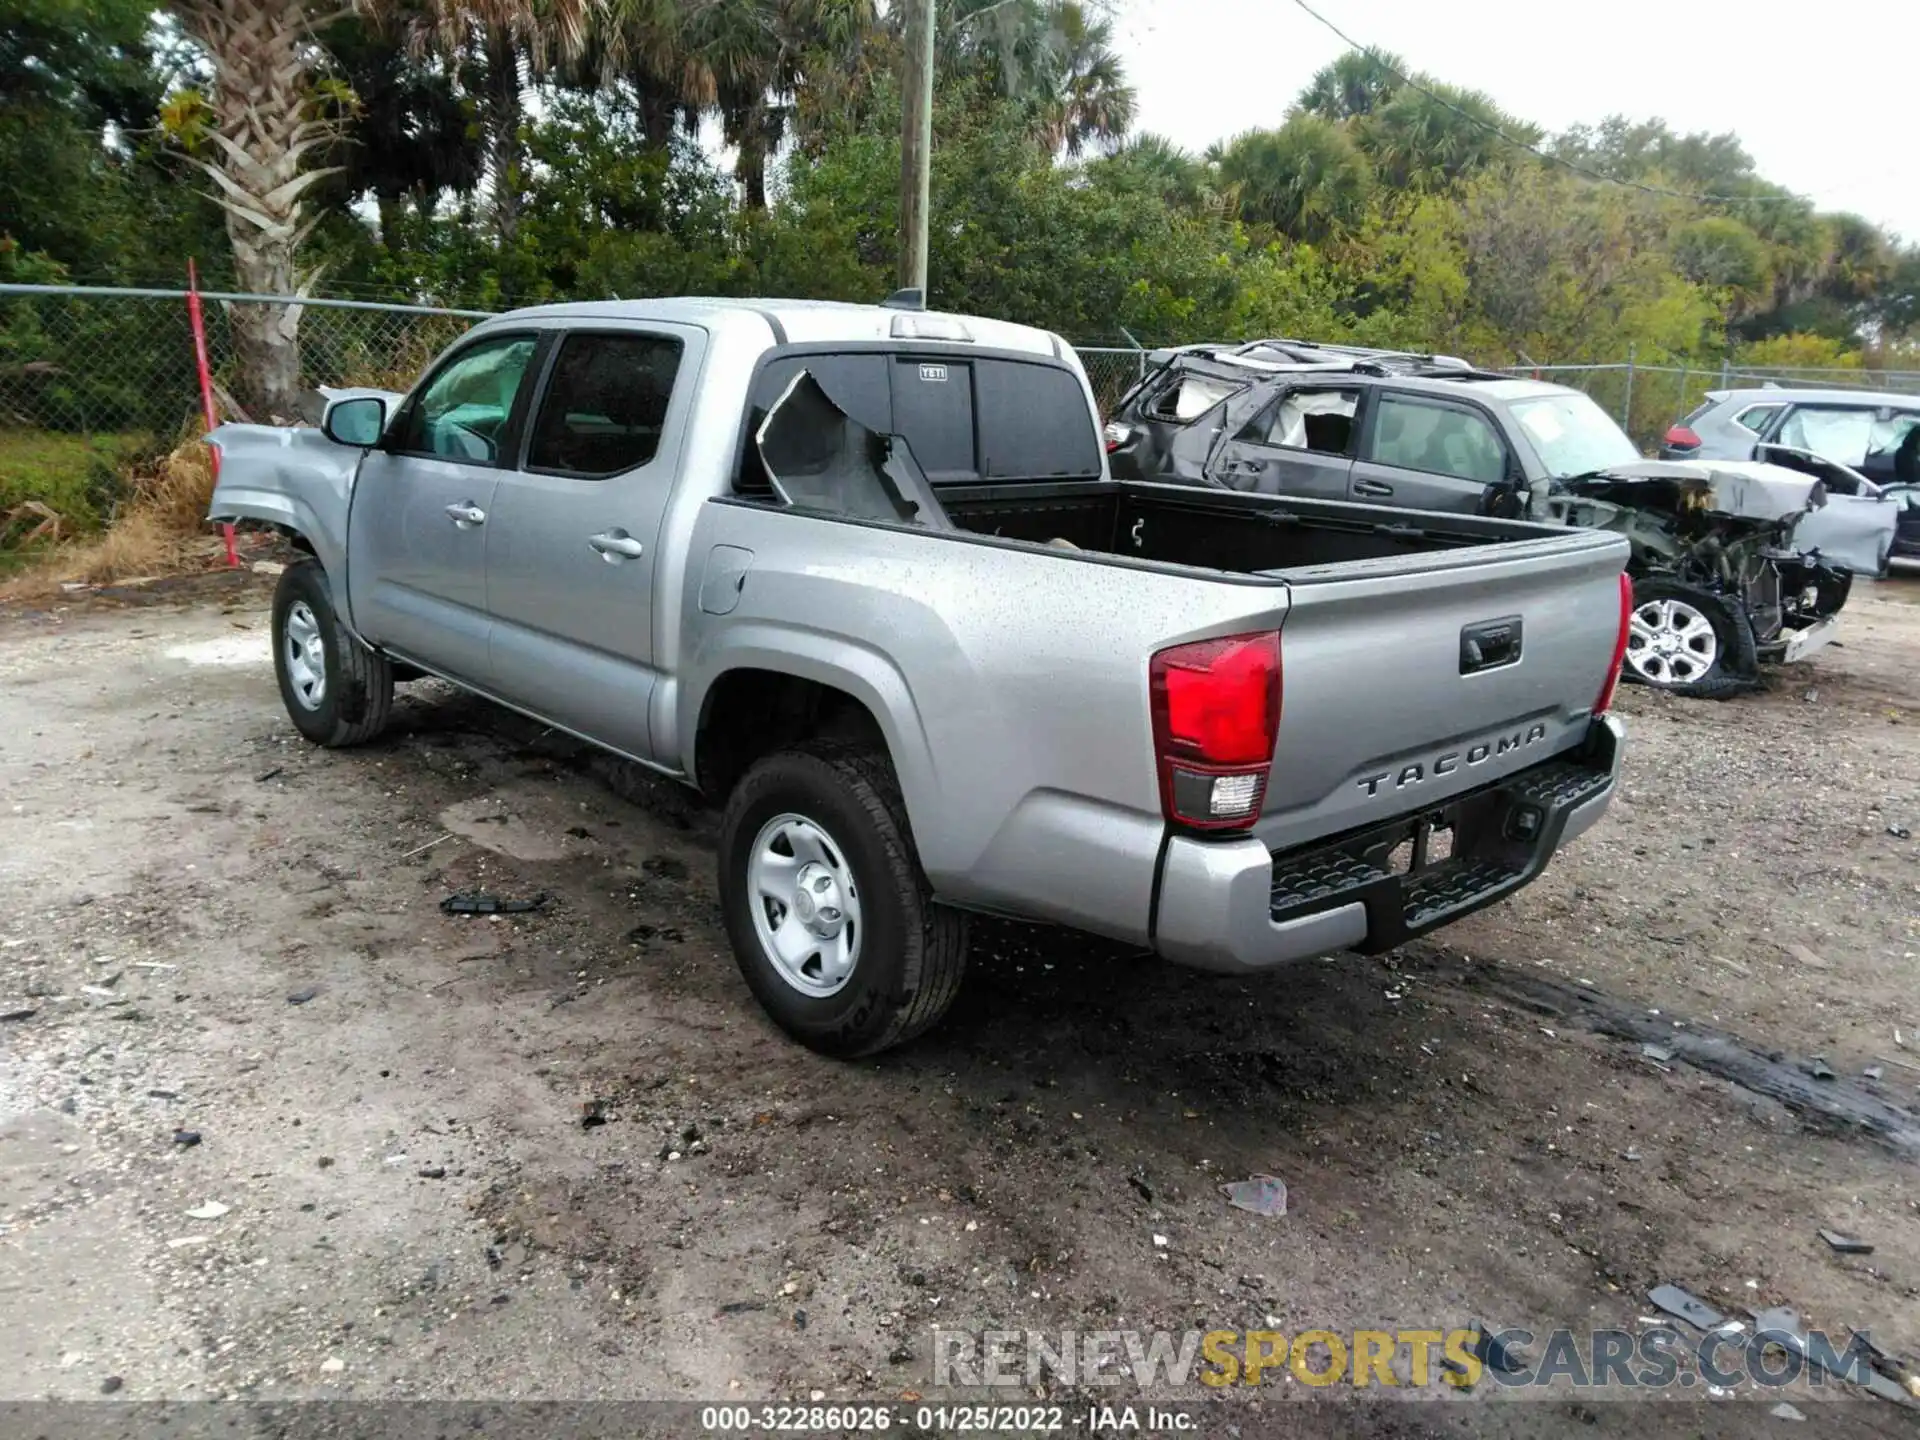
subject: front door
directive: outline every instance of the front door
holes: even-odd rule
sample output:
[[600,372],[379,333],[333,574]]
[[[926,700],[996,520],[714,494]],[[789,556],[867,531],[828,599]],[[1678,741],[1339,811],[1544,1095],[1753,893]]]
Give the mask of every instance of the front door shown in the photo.
[[1392,391],[1377,392],[1356,464],[1352,468],[1351,499],[1362,502],[1422,510],[1472,514],[1479,511],[1490,487],[1502,483],[1512,469],[1506,445],[1485,413],[1474,406]]
[[1229,488],[1257,493],[1298,495],[1337,500],[1347,498],[1362,391],[1358,386],[1296,386],[1283,392],[1222,444],[1209,476]]
[[521,469],[501,475],[485,545],[494,693],[508,702],[640,759],[652,758],[648,710],[655,686],[654,584],[660,565],[661,528],[706,335],[698,328],[649,323],[570,330],[559,341],[532,412]]
[[511,463],[539,337],[531,332],[483,336],[449,354],[400,411],[381,446],[369,452],[361,464],[350,508],[347,579],[354,626],[366,640],[484,689],[489,679],[484,547],[502,463]]

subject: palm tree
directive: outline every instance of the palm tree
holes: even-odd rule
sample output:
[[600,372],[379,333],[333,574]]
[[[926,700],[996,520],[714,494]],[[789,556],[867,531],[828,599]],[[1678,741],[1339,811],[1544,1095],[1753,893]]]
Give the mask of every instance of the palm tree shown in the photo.
[[1369,114],[1391,99],[1402,85],[1400,76],[1406,74],[1406,62],[1395,53],[1374,47],[1348,51],[1317,71],[1296,101],[1297,108],[1337,122]]
[[1125,80],[1124,64],[1112,46],[1112,25],[1078,0],[957,0],[937,39],[937,68],[943,76],[973,75],[989,86],[992,92],[1019,104],[1028,114],[1034,139],[1051,152],[1078,156],[1090,147],[1106,148],[1118,143],[1132,123],[1136,107],[1135,91]]
[[1133,136],[1114,150],[1102,163],[1141,177],[1167,204],[1183,209],[1196,210],[1215,201],[1207,165],[1163,136],[1149,132]]
[[1112,24],[1104,18],[1091,18],[1079,0],[1055,0],[1046,13],[1048,43],[1038,76],[1036,134],[1050,152],[1077,157],[1090,145],[1109,146],[1124,138],[1136,111],[1136,92],[1126,81],[1123,62],[1112,47]]
[[1373,184],[1370,166],[1346,128],[1314,113],[1296,113],[1280,129],[1247,132],[1209,153],[1222,183],[1235,199],[1242,217],[1248,224],[1266,225],[1293,239],[1318,244],[1358,223]]
[[[240,288],[254,294],[299,295],[311,279],[296,272],[296,253],[316,221],[304,218],[302,196],[329,171],[307,167],[308,158],[332,139],[332,127],[310,106],[307,83],[321,57],[306,10],[285,0],[174,0],[173,14],[212,60],[213,80],[207,136],[213,148],[194,159],[215,185],[214,197],[223,210]],[[296,415],[299,397],[298,305],[239,305],[231,317],[240,398],[260,417]]]
[[488,173],[495,230],[503,243],[513,240],[520,212],[523,159],[524,86],[530,81],[578,58],[586,49],[592,26],[601,11],[601,0],[424,0],[421,9],[408,8],[405,0],[367,0],[367,7],[376,20],[405,25],[416,50],[433,51],[449,59],[478,61],[482,76],[481,102],[488,142]]
[[1419,88],[1405,87],[1379,108],[1355,122],[1355,135],[1384,180],[1397,188],[1435,190],[1520,152],[1510,140],[1537,145],[1543,132],[1504,113],[1486,94],[1422,79]]

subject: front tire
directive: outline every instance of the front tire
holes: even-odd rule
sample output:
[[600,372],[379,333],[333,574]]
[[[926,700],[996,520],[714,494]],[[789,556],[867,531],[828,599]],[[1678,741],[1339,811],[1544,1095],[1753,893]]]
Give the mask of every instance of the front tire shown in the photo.
[[394,679],[388,658],[364,645],[346,629],[334,609],[328,577],[317,560],[305,559],[286,568],[275,591],[271,625],[276,671],[283,702],[296,729],[312,743],[331,748],[358,745],[383,731],[390,716]]
[[1634,681],[1676,694],[1698,698],[1724,699],[1754,688],[1758,681],[1757,653],[1750,623],[1732,603],[1710,591],[1668,580],[1647,577],[1633,582],[1633,604],[1623,675]]
[[729,797],[719,837],[719,895],[734,955],[748,986],[774,1021],[792,1037],[818,1052],[846,1059],[874,1054],[920,1035],[943,1017],[957,993],[965,966],[966,916],[934,902],[914,850],[897,781],[886,758],[860,747],[818,742],[766,757],[751,768]]

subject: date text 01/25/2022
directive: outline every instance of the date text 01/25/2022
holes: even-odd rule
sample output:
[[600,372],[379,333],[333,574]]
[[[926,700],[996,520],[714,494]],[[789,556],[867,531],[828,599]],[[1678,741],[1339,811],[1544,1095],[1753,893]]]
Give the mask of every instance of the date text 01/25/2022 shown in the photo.
[[995,1405],[882,1405],[736,1405],[703,1407],[700,1416],[701,1429],[708,1433],[739,1433],[886,1432],[899,1427],[942,1433],[1026,1433],[1062,1431],[1188,1433],[1198,1428],[1195,1415],[1172,1407],[1123,1405],[1089,1407],[1082,1415],[1057,1405],[1019,1406]]

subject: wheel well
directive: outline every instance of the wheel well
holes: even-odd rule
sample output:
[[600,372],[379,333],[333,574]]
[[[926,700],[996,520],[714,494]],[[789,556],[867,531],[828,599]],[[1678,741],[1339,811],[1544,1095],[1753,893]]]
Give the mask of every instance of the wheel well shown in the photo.
[[744,773],[761,757],[811,738],[844,739],[886,750],[885,737],[869,707],[849,693],[829,685],[778,672],[758,669],[741,669],[727,672],[714,683],[704,700],[695,742],[695,774],[702,792],[716,802],[723,800]]

